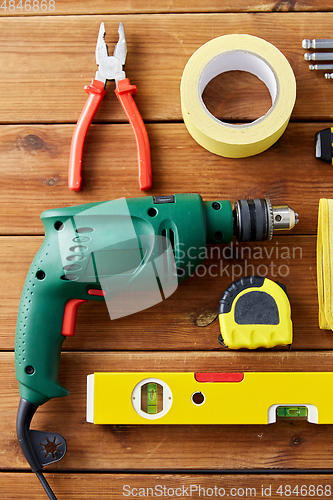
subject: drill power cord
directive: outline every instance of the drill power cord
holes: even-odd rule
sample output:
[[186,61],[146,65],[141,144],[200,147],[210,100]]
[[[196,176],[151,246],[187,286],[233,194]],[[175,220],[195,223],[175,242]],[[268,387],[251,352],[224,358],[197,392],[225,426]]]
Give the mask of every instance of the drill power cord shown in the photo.
[[50,500],[57,500],[57,499],[50,486],[46,479],[41,471],[37,471],[36,474],[36,475],[38,478]]
[[[31,468],[38,478],[50,500],[57,500],[51,488],[41,470],[44,465],[56,462],[62,458],[66,451],[66,447],[65,440],[58,434],[41,432],[43,431],[30,430],[30,425],[33,417],[39,406],[21,398],[20,401],[17,414],[16,427],[18,440],[23,453]],[[45,446],[42,442],[46,439],[46,443],[52,442],[54,452],[39,453],[46,450]],[[59,443],[55,443],[58,438]],[[54,457],[57,452],[58,457]]]

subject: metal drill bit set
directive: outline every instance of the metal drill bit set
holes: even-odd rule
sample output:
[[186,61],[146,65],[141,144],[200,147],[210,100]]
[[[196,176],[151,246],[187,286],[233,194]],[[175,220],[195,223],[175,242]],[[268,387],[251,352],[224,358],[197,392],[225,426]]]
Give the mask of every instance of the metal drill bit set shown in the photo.
[[[331,65],[327,63],[319,64],[310,64],[309,67],[310,70],[316,70],[333,71],[333,52],[314,52],[310,53],[308,52],[304,54],[304,59],[307,61],[332,61]],[[316,39],[310,40],[305,38],[302,42],[302,47],[305,49],[313,49],[324,50],[329,49],[333,50],[333,39]],[[333,73],[325,73],[325,79],[333,79]]]

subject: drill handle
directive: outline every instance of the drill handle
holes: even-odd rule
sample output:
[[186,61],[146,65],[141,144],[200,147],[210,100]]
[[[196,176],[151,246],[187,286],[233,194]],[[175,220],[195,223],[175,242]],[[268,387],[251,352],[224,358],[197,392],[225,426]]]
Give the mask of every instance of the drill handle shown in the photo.
[[74,335],[77,309],[80,303],[90,300],[104,300],[103,294],[97,295],[101,290],[94,290],[94,295],[89,294],[89,284],[78,281],[71,281],[64,279],[64,271],[58,245],[49,243],[49,239],[45,238],[44,242],[33,261],[26,279],[21,298],[17,321],[15,347],[15,359],[16,377],[20,384],[20,396],[35,405],[40,405],[54,397],[68,396],[69,391],[60,384],[58,378],[60,360],[62,345],[67,335]]
[[63,342],[65,338],[62,334],[62,329],[65,300],[47,281],[47,274],[41,281],[39,272],[29,272],[23,291],[19,308],[16,333],[15,352],[15,360],[16,376],[20,384],[20,393],[21,397],[36,405],[41,405],[51,398],[69,395],[69,391],[60,385],[58,378],[61,350]]

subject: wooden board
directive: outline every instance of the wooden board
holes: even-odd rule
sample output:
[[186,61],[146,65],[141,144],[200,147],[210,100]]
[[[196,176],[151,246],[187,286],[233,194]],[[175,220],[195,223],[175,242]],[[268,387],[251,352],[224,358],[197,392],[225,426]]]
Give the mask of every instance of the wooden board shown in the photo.
[[[333,9],[327,0],[263,2],[225,1],[106,1],[86,2],[55,0],[55,10],[48,1],[9,2],[0,6],[0,177],[0,249],[2,288],[0,314],[0,395],[2,414],[0,433],[0,499],[40,499],[47,498],[37,479],[30,472],[16,439],[15,420],[19,396],[14,370],[14,347],[16,316],[22,288],[29,266],[43,239],[44,230],[39,218],[44,209],[118,198],[170,194],[180,192],[199,192],[205,200],[267,197],[277,204],[287,202],[300,214],[300,223],[292,232],[280,234],[268,243],[246,244],[222,247],[209,246],[207,262],[167,300],[135,315],[110,322],[105,304],[86,304],[80,307],[75,337],[65,340],[61,361],[60,382],[72,391],[69,397],[50,401],[38,410],[31,427],[61,432],[67,440],[68,452],[63,460],[44,470],[59,499],[124,498],[124,485],[143,488],[201,485],[206,490],[216,485],[226,488],[226,496],[253,496],[253,487],[258,498],[331,496],[332,478],[331,474],[297,474],[298,469],[333,469],[331,426],[317,426],[303,421],[283,422],[268,426],[96,426],[85,422],[86,376],[95,371],[272,371],[332,371],[333,332],[319,330],[316,279],[316,240],[318,199],[333,197],[332,166],[314,159],[314,134],[333,124],[332,82],[324,80],[323,72],[310,72],[301,45],[303,38],[328,38],[332,37]],[[184,66],[195,50],[210,39],[229,33],[246,33],[266,39],[280,49],[290,62],[297,81],[297,101],[285,134],[272,148],[254,158],[226,159],[207,152],[190,137],[182,121],[179,87]],[[126,74],[139,89],[135,100],[146,123],[151,146],[154,184],[152,192],[140,193],[138,186],[137,153],[133,134],[109,81],[105,98],[88,133],[83,155],[83,190],[76,194],[67,189],[68,158],[72,132],[87,97],[82,88],[95,77],[95,46],[100,22],[105,21],[106,39],[111,53],[117,40],[119,22],[124,22],[128,46]],[[231,352],[218,345],[219,326],[216,317],[219,298],[233,279],[254,272],[286,283],[292,306],[294,340],[291,353],[285,348],[247,352]],[[266,87],[254,77],[233,72],[215,78],[202,95],[207,108],[219,119],[238,123],[251,121],[266,112],[271,103]],[[252,469],[267,470],[266,476],[247,474]],[[132,490],[140,496],[149,496],[151,491]],[[290,468],[290,474],[269,474]],[[195,489],[192,498],[203,498]],[[165,490],[161,499],[171,498]]]
[[[280,421],[273,425],[250,426],[220,426],[216,425],[198,426],[108,426],[89,424],[85,421],[86,413],[86,376],[97,371],[196,371],[200,372],[213,371],[330,371],[332,367],[332,353],[252,353],[250,357],[245,353],[230,352],[226,353],[153,353],[128,351],[121,353],[62,353],[60,381],[72,393],[66,398],[54,399],[40,408],[34,418],[33,428],[59,432],[67,440],[68,452],[63,460],[52,465],[51,469],[76,471],[80,470],[181,469],[252,469],[257,468],[272,469],[333,468],[333,458],[329,451],[333,444],[332,426],[310,424],[306,421],[292,422]],[[18,400],[17,384],[11,368],[13,364],[13,353],[2,353],[1,358],[1,377],[6,382],[1,389],[2,399],[7,400],[3,410],[2,426],[0,434],[4,450],[1,463],[2,469],[28,469],[16,440],[14,416]]]
[[[293,349],[333,349],[333,332],[319,329],[316,279],[315,236],[280,236],[268,243],[248,244],[237,244],[221,247],[212,245],[208,249],[206,263],[198,268],[191,278],[179,286],[176,292],[166,300],[138,314],[111,321],[105,304],[88,303],[80,306],[75,336],[66,340],[63,349],[68,350],[175,350],[223,350],[218,342],[219,328],[217,317],[219,301],[225,288],[241,276],[256,274],[279,280],[286,285],[292,306],[292,318],[294,326],[294,336]],[[3,278],[5,285],[3,289],[3,306],[0,310],[0,348],[13,350],[16,314],[25,277],[31,261],[42,241],[42,237],[1,237],[0,242],[0,254],[3,264]],[[14,254],[17,263],[14,268],[12,264]]]
[[241,0],[233,1],[229,0],[222,3],[217,0],[193,0],[190,4],[184,0],[167,0],[162,3],[151,0],[146,1],[142,0],[137,0],[134,2],[124,2],[121,0],[114,0],[111,4],[106,0],[97,0],[92,3],[75,0],[68,1],[64,0],[21,0],[12,1],[8,0],[1,5],[0,16],[15,16],[22,15],[29,16],[86,14],[84,15],[109,14],[162,13],[168,14],[172,13],[233,12],[278,12],[301,11],[331,11],[331,5],[329,1],[325,0],[316,0],[312,1],[308,0],[294,1],[286,0],[270,2],[264,2],[260,0],[256,0],[247,1]]
[[[60,498],[74,498],[78,497],[83,500],[90,500],[94,494],[102,500],[108,500],[112,498],[120,498],[128,496],[161,496],[165,498],[174,494],[184,499],[187,495],[199,500],[205,493],[211,496],[216,493],[218,497],[227,496],[246,496],[251,497],[268,496],[274,500],[280,499],[284,493],[296,492],[306,498],[311,498],[307,493],[313,494],[317,493],[330,496],[332,478],[329,474],[311,475],[252,475],[240,474],[234,475],[222,474],[211,475],[187,474],[123,474],[105,473],[101,474],[53,473],[47,473],[45,476]],[[0,490],[6,499],[15,500],[24,493],[25,500],[45,500],[45,494],[42,489],[36,489],[37,479],[30,473],[3,473],[3,485],[0,485]]]
[[[333,111],[331,104],[331,82],[324,79],[322,71],[310,73],[301,44],[304,38],[330,38],[333,19],[333,13],[301,13],[213,14],[127,15],[125,26],[128,48],[125,73],[138,89],[136,101],[145,121],[181,121],[179,88],[181,76],[188,59],[203,44],[213,38],[232,33],[245,33],[263,38],[276,46],[287,58],[295,74],[297,82],[297,101],[292,116],[292,120],[331,120]],[[83,87],[91,83],[96,71],[94,52],[100,21],[105,21],[110,52],[117,40],[119,22],[125,20],[120,16],[65,16],[0,18],[0,48],[4,70],[0,85],[0,119],[2,123],[76,123],[86,99]],[[107,93],[96,116],[96,121],[109,122],[126,122],[125,116],[113,92],[114,85],[111,81],[107,86]],[[252,96],[247,94],[248,99],[241,100],[235,118],[253,119]]]
[[70,191],[67,187],[69,149],[73,127],[64,125],[0,126],[0,139],[3,147],[2,180],[0,187],[0,234],[9,235],[44,234],[43,227],[39,219],[41,213],[44,209],[119,198],[169,194],[180,192],[199,192],[205,200],[228,199],[234,204],[237,199],[248,198],[270,198],[273,204],[287,203],[299,213],[300,221],[292,234],[316,234],[318,205],[320,197],[331,198],[333,191],[332,165],[316,160],[314,156],[314,134],[328,125],[321,123],[291,123],[282,137],[274,146],[260,155],[248,158],[230,159],[211,154],[196,143],[188,133],[184,124],[155,124],[147,126],[152,151],[153,191],[144,193],[140,192],[138,184],[138,168],[134,137],[130,125],[95,125],[90,128],[85,145],[83,160],[83,190],[78,193]]

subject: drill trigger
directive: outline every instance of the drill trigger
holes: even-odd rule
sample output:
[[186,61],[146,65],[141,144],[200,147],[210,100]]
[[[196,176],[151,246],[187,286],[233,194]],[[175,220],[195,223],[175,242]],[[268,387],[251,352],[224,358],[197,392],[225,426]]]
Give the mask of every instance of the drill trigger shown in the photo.
[[[62,335],[67,337],[74,336],[75,332],[76,325],[77,313],[79,306],[84,303],[88,301],[84,299],[70,299],[66,304],[64,311],[63,323],[62,328]],[[89,289],[88,294],[93,297],[105,297],[108,293],[104,290],[96,289]]]
[[78,307],[83,303],[88,301],[87,300],[81,299],[70,299],[66,304],[64,311],[62,330],[62,336],[74,336],[75,332],[76,323]]

